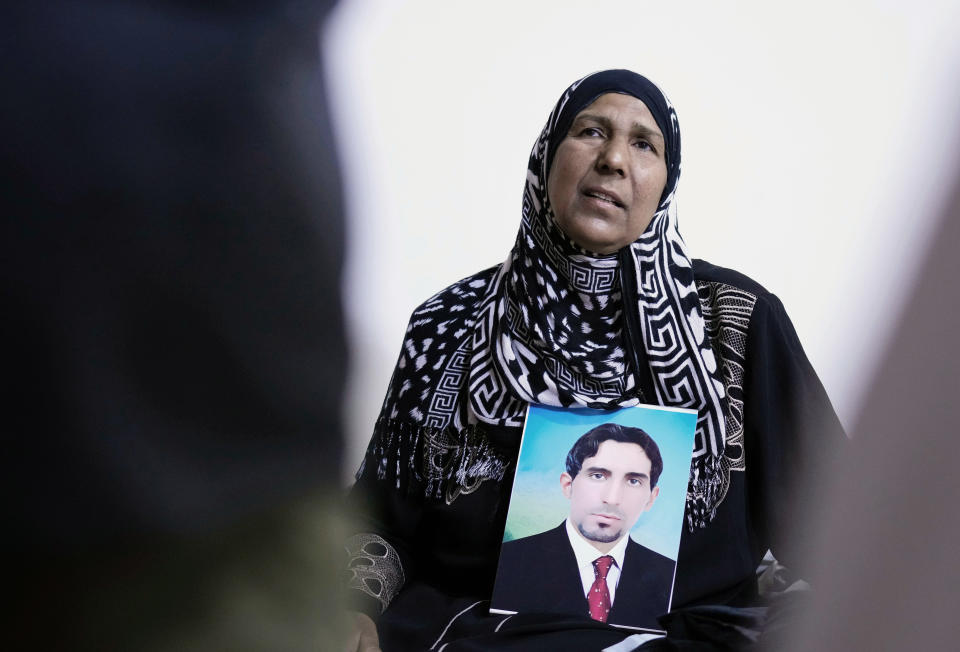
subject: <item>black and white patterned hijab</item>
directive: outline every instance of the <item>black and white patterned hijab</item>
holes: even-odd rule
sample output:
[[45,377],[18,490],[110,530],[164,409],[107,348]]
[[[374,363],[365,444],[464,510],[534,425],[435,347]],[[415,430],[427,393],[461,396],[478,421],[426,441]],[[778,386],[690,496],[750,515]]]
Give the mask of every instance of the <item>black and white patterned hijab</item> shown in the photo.
[[[593,73],[569,86],[556,104],[530,155],[523,197],[521,226],[514,247],[487,290],[472,336],[469,387],[471,418],[488,423],[520,425],[528,403],[565,407],[615,408],[647,403],[697,409],[699,416],[686,514],[692,525],[701,527],[711,520],[719,500],[724,447],[726,399],[715,356],[706,333],[691,264],[677,226],[672,202],[680,170],[680,133],[675,111],[663,93],[646,78],[624,69]],[[604,93],[624,93],[640,99],[651,112],[665,138],[667,179],[656,214],[640,238],[616,254],[600,257],[577,246],[556,225],[545,187],[554,154],[577,114]],[[656,397],[643,396],[632,366],[644,358],[652,376]],[[630,355],[639,348],[646,356]]]

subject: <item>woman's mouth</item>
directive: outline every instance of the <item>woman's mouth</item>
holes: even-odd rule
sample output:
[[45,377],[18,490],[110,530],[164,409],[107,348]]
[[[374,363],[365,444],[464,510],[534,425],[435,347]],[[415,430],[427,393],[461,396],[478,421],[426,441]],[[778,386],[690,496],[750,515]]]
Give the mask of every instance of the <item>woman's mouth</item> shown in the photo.
[[619,208],[623,208],[624,204],[616,194],[610,191],[593,188],[588,188],[583,191],[584,195],[590,198],[598,200],[602,202],[610,204]]

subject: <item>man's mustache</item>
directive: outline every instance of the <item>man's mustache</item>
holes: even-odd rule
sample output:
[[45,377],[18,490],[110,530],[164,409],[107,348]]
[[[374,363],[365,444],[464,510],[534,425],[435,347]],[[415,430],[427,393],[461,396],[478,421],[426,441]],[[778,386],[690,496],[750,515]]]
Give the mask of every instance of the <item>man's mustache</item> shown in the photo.
[[591,513],[595,515],[599,515],[618,518],[622,520],[625,515],[619,508],[607,506],[600,506],[591,510]]

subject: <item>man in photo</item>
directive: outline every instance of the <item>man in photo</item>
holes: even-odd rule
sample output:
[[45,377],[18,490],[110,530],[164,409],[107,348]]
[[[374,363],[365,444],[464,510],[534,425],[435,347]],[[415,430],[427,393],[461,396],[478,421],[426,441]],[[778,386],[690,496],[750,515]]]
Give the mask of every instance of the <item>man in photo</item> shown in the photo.
[[629,534],[640,515],[651,508],[659,495],[658,481],[664,466],[657,443],[643,429],[607,423],[593,428],[578,439],[566,457],[566,469],[560,476],[561,489],[570,503],[569,517],[553,530],[503,543],[492,607],[498,609],[522,612],[550,612],[588,615],[595,620],[637,627],[661,629],[655,619],[668,611],[675,566],[674,561],[635,542]]

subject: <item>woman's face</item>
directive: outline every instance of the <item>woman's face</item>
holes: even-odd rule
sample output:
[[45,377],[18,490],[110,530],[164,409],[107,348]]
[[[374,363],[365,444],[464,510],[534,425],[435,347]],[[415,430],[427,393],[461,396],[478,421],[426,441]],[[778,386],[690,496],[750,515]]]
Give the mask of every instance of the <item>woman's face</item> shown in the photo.
[[576,116],[566,136],[557,148],[548,177],[547,192],[557,224],[576,243],[587,250],[599,254],[610,254],[636,240],[648,226],[658,206],[667,178],[664,137],[647,106],[635,97],[618,93],[607,93],[599,97]]

